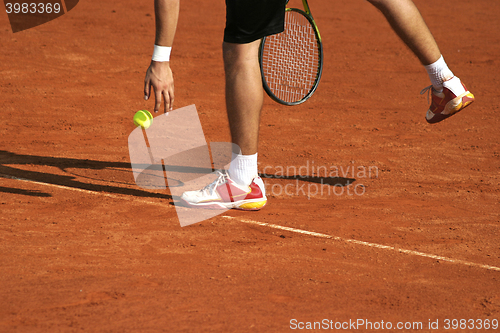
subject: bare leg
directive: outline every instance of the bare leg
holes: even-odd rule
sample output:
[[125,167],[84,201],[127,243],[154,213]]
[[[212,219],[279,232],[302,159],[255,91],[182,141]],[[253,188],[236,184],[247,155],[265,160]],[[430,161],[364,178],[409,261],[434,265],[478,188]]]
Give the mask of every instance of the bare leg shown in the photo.
[[260,43],[260,39],[251,43],[243,44],[223,43],[223,49],[226,84],[226,105],[232,140],[232,142],[238,145],[243,155],[251,155],[257,153],[260,116],[263,103],[263,94],[261,74],[258,59],[258,50]]
[[440,51],[431,33],[417,8],[411,0],[367,0],[381,11],[397,34],[419,59],[423,65],[428,65],[433,63],[439,59],[441,55]]

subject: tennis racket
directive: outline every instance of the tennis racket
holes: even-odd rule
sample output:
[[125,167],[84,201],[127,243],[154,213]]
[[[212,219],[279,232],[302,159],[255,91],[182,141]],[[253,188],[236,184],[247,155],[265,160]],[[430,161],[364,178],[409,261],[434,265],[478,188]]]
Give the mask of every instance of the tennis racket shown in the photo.
[[271,98],[279,103],[287,105],[297,105],[309,99],[317,88],[321,77],[323,65],[323,48],[320,33],[310,11],[307,0],[302,0],[304,10],[293,8],[286,8],[284,33],[264,37],[260,46],[259,57],[264,89]]

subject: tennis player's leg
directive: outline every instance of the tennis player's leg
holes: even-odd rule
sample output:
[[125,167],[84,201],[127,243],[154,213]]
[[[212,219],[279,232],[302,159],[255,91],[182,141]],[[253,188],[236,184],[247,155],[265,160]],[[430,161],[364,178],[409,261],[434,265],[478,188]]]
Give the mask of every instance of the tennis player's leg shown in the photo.
[[258,210],[266,205],[265,187],[262,180],[258,175],[257,162],[257,152],[260,117],[263,101],[263,95],[262,82],[258,57],[259,40],[244,44],[240,44],[224,42],[223,49],[226,83],[226,104],[230,127],[232,142],[238,146],[240,151],[234,151],[230,167],[228,172],[218,172],[217,179],[202,190],[184,192],[181,198],[185,204],[195,207],[227,209]]
[[228,172],[234,181],[243,185],[248,185],[258,176],[257,155],[260,117],[263,101],[262,77],[259,63],[258,52],[262,37],[282,32],[284,28],[284,23],[286,0],[226,0],[226,27],[224,33],[223,51],[226,85],[226,106],[232,140],[239,148],[241,152],[234,152]]
[[413,52],[424,66],[429,65],[435,62],[440,58],[441,54],[435,40],[414,3],[410,0],[367,0],[383,13],[393,29],[404,42]]
[[258,40],[247,44],[223,43],[223,50],[225,74],[226,85],[225,89],[226,95],[226,106],[232,140],[240,149],[242,155],[252,155],[257,153],[260,116],[263,103],[263,94],[261,74],[258,57],[258,52],[260,44],[260,40]]
[[427,71],[432,84],[421,92],[432,91],[432,102],[426,115],[426,120],[430,123],[435,123],[445,119],[463,109],[474,101],[474,95],[468,91],[464,84],[451,71],[448,67],[443,57],[435,40],[416,6],[412,0],[367,0],[381,11],[395,32],[418,58]]
[[258,210],[266,205],[265,187],[262,179],[258,176],[257,161],[257,154],[260,117],[263,101],[263,94],[262,81],[258,57],[258,52],[260,41],[262,37],[284,31],[285,0],[226,0],[226,27],[224,33],[223,53],[226,84],[226,106],[232,140],[239,148],[239,152],[234,152],[228,172],[219,172],[216,180],[201,190],[185,192],[181,198],[188,206],[211,208],[232,208],[248,210]]

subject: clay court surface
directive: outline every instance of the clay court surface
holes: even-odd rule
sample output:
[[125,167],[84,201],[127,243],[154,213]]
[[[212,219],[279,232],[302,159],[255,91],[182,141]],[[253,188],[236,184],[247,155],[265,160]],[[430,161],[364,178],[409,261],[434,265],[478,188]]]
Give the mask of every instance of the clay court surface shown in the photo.
[[[425,70],[394,34],[381,14],[365,1],[310,0],[310,6],[324,39],[325,63],[323,77],[317,92],[307,103],[294,107],[280,106],[266,97],[262,120],[259,159],[268,191],[268,205],[259,212],[229,211],[201,223],[181,228],[169,191],[143,190],[134,183],[127,147],[134,111],[153,108],[153,101],[143,101],[143,82],[154,44],[153,1],[88,1],[82,1],[65,16],[33,29],[13,34],[6,14],[0,14],[0,99],[1,103],[0,148],[0,332],[280,332],[292,330],[291,319],[304,323],[327,320],[341,323],[350,321],[391,322],[394,331],[429,331],[429,322],[439,322],[439,331],[485,331],[476,328],[445,330],[445,319],[500,320],[500,175],[499,110],[500,2],[484,0],[415,0],[452,70],[476,96],[476,103],[442,123],[429,126],[424,119],[428,99],[418,93],[429,84]],[[171,61],[176,81],[175,108],[196,104],[207,142],[230,141],[224,105],[224,86],[221,47],[225,16],[224,1],[182,1],[180,21]],[[397,323],[422,322],[422,329],[395,329]],[[313,191],[320,181],[325,182],[322,193]],[[340,171],[338,175],[325,175],[324,169]]]

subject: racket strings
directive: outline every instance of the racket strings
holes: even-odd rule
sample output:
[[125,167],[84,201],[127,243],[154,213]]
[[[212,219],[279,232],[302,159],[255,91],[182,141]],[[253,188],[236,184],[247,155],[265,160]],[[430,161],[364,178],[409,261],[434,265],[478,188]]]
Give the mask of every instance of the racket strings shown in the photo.
[[263,67],[263,74],[269,87],[276,97],[286,102],[296,102],[301,100],[306,97],[314,86],[318,75],[318,71],[320,64],[320,52],[315,32],[313,27],[306,17],[299,13],[292,11],[286,13],[285,22],[285,29],[283,33],[266,37],[262,59]]

